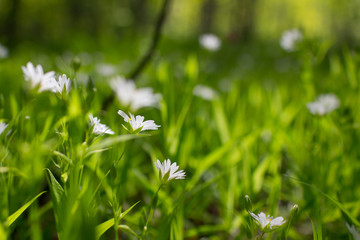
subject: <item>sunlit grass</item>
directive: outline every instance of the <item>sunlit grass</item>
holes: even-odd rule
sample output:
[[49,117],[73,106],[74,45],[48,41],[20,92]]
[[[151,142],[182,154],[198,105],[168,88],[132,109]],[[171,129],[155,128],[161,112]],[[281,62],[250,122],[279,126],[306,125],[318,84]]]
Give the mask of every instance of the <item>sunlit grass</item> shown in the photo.
[[[239,239],[257,238],[280,239],[320,239],[324,238],[345,239],[351,236],[345,225],[360,227],[359,180],[359,108],[358,57],[345,49],[339,53],[328,51],[329,45],[308,41],[297,52],[287,53],[262,46],[263,53],[254,48],[245,54],[239,48],[233,55],[238,63],[229,62],[230,67],[218,60],[228,61],[227,56],[231,50],[225,46],[218,52],[201,51],[187,55],[185,59],[178,56],[158,58],[147,70],[143,78],[136,82],[137,87],[150,87],[162,96],[157,107],[150,106],[131,111],[130,106],[116,100],[105,109],[103,104],[112,92],[109,82],[113,78],[96,73],[97,60],[92,60],[86,64],[86,56],[80,56],[82,67],[75,67],[73,57],[48,57],[32,59],[20,54],[0,62],[0,120],[8,125],[0,135],[0,238],[61,239]],[[46,91],[39,93],[25,81],[20,68],[29,61],[42,64],[45,72],[53,70],[58,74],[65,74],[73,81],[69,94]],[[311,114],[307,107],[319,94],[334,93],[339,99],[339,107],[323,115]],[[168,158],[187,174],[185,179],[164,180],[169,176],[157,169],[155,164],[158,159],[162,162]],[[134,122],[119,115],[118,110],[144,116],[145,120],[152,120],[161,127],[147,131],[134,127]],[[259,218],[252,219],[250,212],[258,214],[264,212],[272,216],[281,216],[286,221],[274,229],[259,226]],[[214,97],[205,99],[193,94],[193,89],[200,84],[214,89]],[[99,128],[90,123],[89,114],[97,117],[103,126]],[[252,200],[251,208],[246,203],[245,194]],[[113,135],[104,133],[111,128]],[[121,63],[114,66],[123,69]],[[292,211],[296,203],[299,208]]]

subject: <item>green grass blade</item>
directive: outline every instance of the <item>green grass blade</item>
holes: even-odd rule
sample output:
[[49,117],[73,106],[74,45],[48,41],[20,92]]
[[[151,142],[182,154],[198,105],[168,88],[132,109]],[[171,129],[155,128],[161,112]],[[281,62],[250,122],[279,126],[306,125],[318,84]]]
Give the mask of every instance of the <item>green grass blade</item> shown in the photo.
[[317,229],[313,221],[311,220],[310,220],[312,225],[313,233],[313,240],[318,240],[317,235]]
[[[95,232],[96,230],[96,239],[98,239],[109,229],[114,225],[114,218],[112,218],[102,223],[97,226]],[[126,216],[140,201],[138,201],[125,211],[124,212],[120,214],[119,220],[120,220]],[[119,224],[119,228],[121,228],[120,226],[124,227],[124,229],[126,225],[120,225]],[[129,228],[125,229],[130,231],[133,231]],[[135,231],[134,233],[136,234]]]
[[230,133],[229,129],[228,122],[225,112],[224,107],[221,101],[219,100],[215,101],[213,101],[213,108],[215,121],[217,125],[218,130],[222,143],[226,143],[230,138]]
[[193,188],[197,182],[201,177],[206,170],[218,161],[234,146],[235,141],[231,140],[222,146],[216,149],[209,154],[203,159],[202,160],[196,171],[196,172],[189,182],[187,188],[188,190]]
[[127,210],[120,214],[120,216],[119,220],[123,219],[137,204],[141,201],[139,201],[137,202],[127,209]]
[[6,223],[9,226],[11,226],[26,209],[39,197],[47,191],[44,191],[40,193],[28,202],[22,206],[22,207],[12,214],[7,218]]
[[102,223],[97,226],[95,231],[96,233],[96,239],[98,239],[109,229],[114,225],[114,218],[113,218],[111,219],[110,219]]
[[136,135],[129,134],[125,135],[122,135],[114,137],[109,137],[105,139],[95,143],[88,148],[87,150],[86,157],[90,155],[91,155],[92,152],[95,152],[111,146],[118,143],[127,141],[138,138],[147,136],[149,135]]
[[72,159],[68,158],[65,154],[62,153],[57,151],[53,151],[53,154],[62,158],[68,162],[68,163],[72,164],[73,163]]
[[297,182],[310,187],[322,194],[322,195],[328,199],[337,207],[351,220],[353,224],[354,224],[358,227],[360,227],[360,223],[357,219],[352,216],[344,206],[343,204],[342,204],[338,201],[329,195],[325,193],[316,187],[312,185],[298,180],[294,178],[290,177],[292,179]]
[[120,225],[117,227],[125,232],[130,234],[138,238],[139,236],[136,232],[127,225]]
[[58,182],[49,169],[46,169],[48,172],[50,186],[51,192],[53,196],[56,199],[54,199],[56,202],[56,207],[58,206],[61,200],[62,194],[63,196],[64,191],[62,187]]

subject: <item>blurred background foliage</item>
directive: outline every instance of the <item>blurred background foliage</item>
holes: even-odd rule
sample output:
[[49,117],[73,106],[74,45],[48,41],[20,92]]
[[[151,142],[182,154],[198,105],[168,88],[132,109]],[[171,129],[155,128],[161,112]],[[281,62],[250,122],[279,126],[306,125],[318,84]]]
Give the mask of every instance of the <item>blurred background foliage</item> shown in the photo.
[[[289,180],[288,176],[295,176],[300,180],[318,187],[322,191],[338,198],[357,219],[359,215],[359,149],[359,71],[360,57],[355,50],[360,46],[359,0],[337,1],[330,0],[173,0],[164,27],[161,41],[151,64],[136,82],[138,86],[151,86],[164,97],[159,111],[141,111],[162,126],[160,133],[149,140],[139,141],[127,147],[131,161],[123,163],[132,170],[126,173],[126,204],[131,205],[139,200],[148,203],[156,182],[156,176],[150,166],[158,158],[162,160],[168,157],[178,162],[188,175],[188,180],[173,186],[175,197],[187,192],[173,205],[166,195],[161,197],[163,214],[154,219],[153,235],[168,239],[170,230],[175,239],[196,239],[213,234],[218,236],[211,239],[244,239],[248,218],[241,201],[246,193],[251,195],[257,210],[266,209],[273,214],[287,215],[294,202],[301,208],[295,230],[290,231],[292,239],[310,238],[314,232],[308,217],[318,222],[319,230],[324,224],[324,234],[339,239],[349,236],[344,224],[348,219],[317,191]],[[155,23],[163,2],[156,0],[0,0],[0,43],[9,48],[9,58],[0,60],[0,113],[20,133],[18,144],[9,144],[10,160],[18,159],[25,176],[36,176],[34,181],[23,180],[9,191],[9,213],[14,212],[29,196],[33,196],[43,190],[46,181],[42,169],[53,165],[48,156],[49,149],[62,151],[57,134],[66,139],[70,135],[75,148],[81,145],[87,124],[83,114],[89,112],[98,113],[113,130],[121,132],[119,116],[113,117],[120,106],[115,102],[107,111],[102,111],[102,104],[112,92],[106,81],[115,74],[128,75],[150,44]],[[67,74],[79,88],[71,94],[68,104],[64,104],[54,96],[42,95],[33,102],[28,103],[32,96],[24,88],[24,80],[21,68],[29,61],[42,65],[45,72],[52,70]],[[306,109],[306,103],[315,99],[316,94],[333,91],[341,100],[342,108],[331,116],[323,119],[314,118]],[[299,28],[304,34],[304,40],[298,51],[288,53],[281,49],[279,42],[282,32],[291,28]],[[219,91],[220,98],[210,103],[193,97],[192,90],[199,83],[204,83]],[[222,48],[215,53],[199,47],[199,35],[210,32],[218,35],[222,41]],[[97,219],[89,221],[89,229],[111,217],[108,207],[107,188],[98,199]],[[108,170],[113,159],[120,159],[122,148],[115,148],[110,151],[95,155],[90,163],[102,160],[100,168]],[[23,219],[12,234],[20,239],[29,231]],[[142,202],[126,220],[135,227],[141,213]],[[64,113],[70,117],[68,132],[55,124]],[[54,222],[47,221],[48,225],[45,239],[56,238]],[[75,74],[70,65],[76,55],[81,58],[81,68]],[[110,64],[111,74],[105,76],[98,71],[99,64]],[[32,239],[36,239],[41,225],[39,219],[37,224],[31,224]],[[39,205],[45,213],[50,207],[48,193]],[[73,231],[72,227],[84,215],[76,214],[77,218],[68,222],[68,234]],[[114,179],[110,174],[106,184],[111,189]],[[172,222],[166,220],[176,206]],[[48,134],[47,128],[64,131]],[[32,158],[37,159],[38,168],[31,164]],[[28,121],[23,117],[28,115],[37,121]],[[321,205],[324,216],[318,216]],[[102,178],[88,177],[95,182]],[[320,164],[325,158],[327,166]],[[37,205],[31,212],[37,213]],[[84,88],[82,81],[89,82]],[[79,213],[86,212],[85,206]]]
[[[360,27],[357,23],[360,19],[359,9],[360,1],[356,0],[341,1],[329,0],[294,0],[290,1],[281,0],[176,0],[171,2],[171,11],[163,35],[175,41],[196,39],[200,33],[213,32],[230,42],[234,44],[240,44],[246,41],[258,40],[263,41],[273,40],[277,41],[284,30],[295,27],[302,28],[307,36],[324,38],[337,43],[347,43],[355,46],[360,40]],[[9,46],[16,46],[21,43],[31,43],[54,47],[56,44],[59,50],[70,46],[75,47],[84,43],[79,41],[79,37],[90,37],[94,42],[111,41],[121,43],[125,37],[137,37],[146,38],[153,27],[162,2],[161,0],[50,0],[0,0],[0,41]]]

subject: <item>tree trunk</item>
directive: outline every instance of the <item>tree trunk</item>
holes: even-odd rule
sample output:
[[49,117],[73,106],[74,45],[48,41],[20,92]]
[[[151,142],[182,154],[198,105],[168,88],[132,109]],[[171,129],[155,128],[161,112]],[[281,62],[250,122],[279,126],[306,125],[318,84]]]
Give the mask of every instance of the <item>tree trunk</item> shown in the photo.
[[202,8],[201,17],[201,32],[204,33],[210,33],[214,30],[212,28],[213,26],[213,21],[216,9],[216,4],[215,0],[208,0],[203,4]]

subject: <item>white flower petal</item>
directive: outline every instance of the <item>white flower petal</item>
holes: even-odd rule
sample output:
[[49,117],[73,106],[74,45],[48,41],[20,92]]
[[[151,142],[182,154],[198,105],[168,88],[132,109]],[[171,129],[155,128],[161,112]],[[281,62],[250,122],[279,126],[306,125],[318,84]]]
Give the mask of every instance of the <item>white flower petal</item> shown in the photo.
[[260,229],[265,229],[269,224],[269,228],[272,229],[272,227],[276,227],[280,226],[286,222],[281,216],[274,219],[271,215],[266,216],[265,213],[261,212],[257,215],[249,211],[249,213],[257,222],[257,224],[262,228]]
[[297,43],[301,41],[303,37],[301,32],[299,30],[295,29],[291,29],[284,32],[282,35],[280,42],[281,47],[286,51],[289,52],[295,51],[297,48]]
[[110,82],[110,86],[116,94],[117,97],[122,104],[129,107],[135,111],[141,108],[146,107],[153,106],[157,106],[159,101],[159,95],[153,93],[153,88],[136,88],[135,82],[131,80],[127,80],[124,78],[119,76],[114,78]]
[[0,44],[0,59],[2,59],[7,58],[9,54],[9,50],[4,46]]
[[126,113],[120,110],[118,110],[118,114],[123,117],[124,121],[127,122],[128,122],[130,118],[129,117]]
[[57,92],[61,93],[61,95],[64,89],[65,89],[67,94],[68,94],[71,88],[71,82],[70,78],[66,78],[68,77],[64,74],[58,77],[58,86],[59,86],[57,90]]
[[270,221],[270,229],[272,229],[272,227],[276,226],[280,226],[284,224],[286,221],[282,218],[284,217],[279,216],[281,217],[278,217]]
[[199,41],[202,47],[211,51],[217,51],[221,46],[221,42],[219,38],[216,35],[212,34],[202,34],[204,35],[200,36]]
[[193,95],[197,96],[205,100],[209,101],[214,100],[217,96],[218,95],[216,91],[211,88],[207,86],[198,84],[198,85],[195,86],[193,90]]
[[6,123],[2,122],[0,122],[0,135],[4,132],[8,125]]
[[349,231],[352,235],[355,240],[360,240],[360,236],[359,232],[355,227],[354,225],[350,226],[347,222],[346,225],[346,226]]
[[108,127],[104,124],[101,124],[99,119],[97,117],[93,117],[93,115],[89,113],[90,125],[93,126],[93,133],[97,135],[109,134],[111,135],[115,133]]
[[163,178],[169,171],[169,177],[165,180],[169,181],[173,179],[184,179],[185,177],[185,172],[182,170],[176,172],[179,167],[180,166],[177,166],[176,162],[172,163],[172,165],[170,159],[166,159],[161,165],[161,163],[158,159],[156,164],[154,165],[160,170],[162,177]]
[[24,74],[24,77],[26,81],[30,81],[32,89],[38,86],[39,86],[39,92],[45,91],[49,90],[55,92],[57,91],[57,84],[55,79],[54,78],[55,74],[54,70],[44,74],[43,69],[41,65],[37,65],[36,67],[30,62],[28,62],[25,68],[23,65],[21,68]]
[[134,116],[133,114],[129,113],[130,117],[120,110],[118,110],[118,114],[121,115],[124,119],[124,121],[130,124],[133,131],[135,131],[141,129],[140,132],[142,131],[149,130],[157,130],[160,125],[156,125],[154,121],[152,120],[148,120],[144,122],[144,117],[140,115]]
[[336,95],[331,93],[329,94],[323,94],[318,96],[314,102],[310,102],[306,105],[311,114],[316,115],[322,116],[331,112],[340,107],[340,102]]

